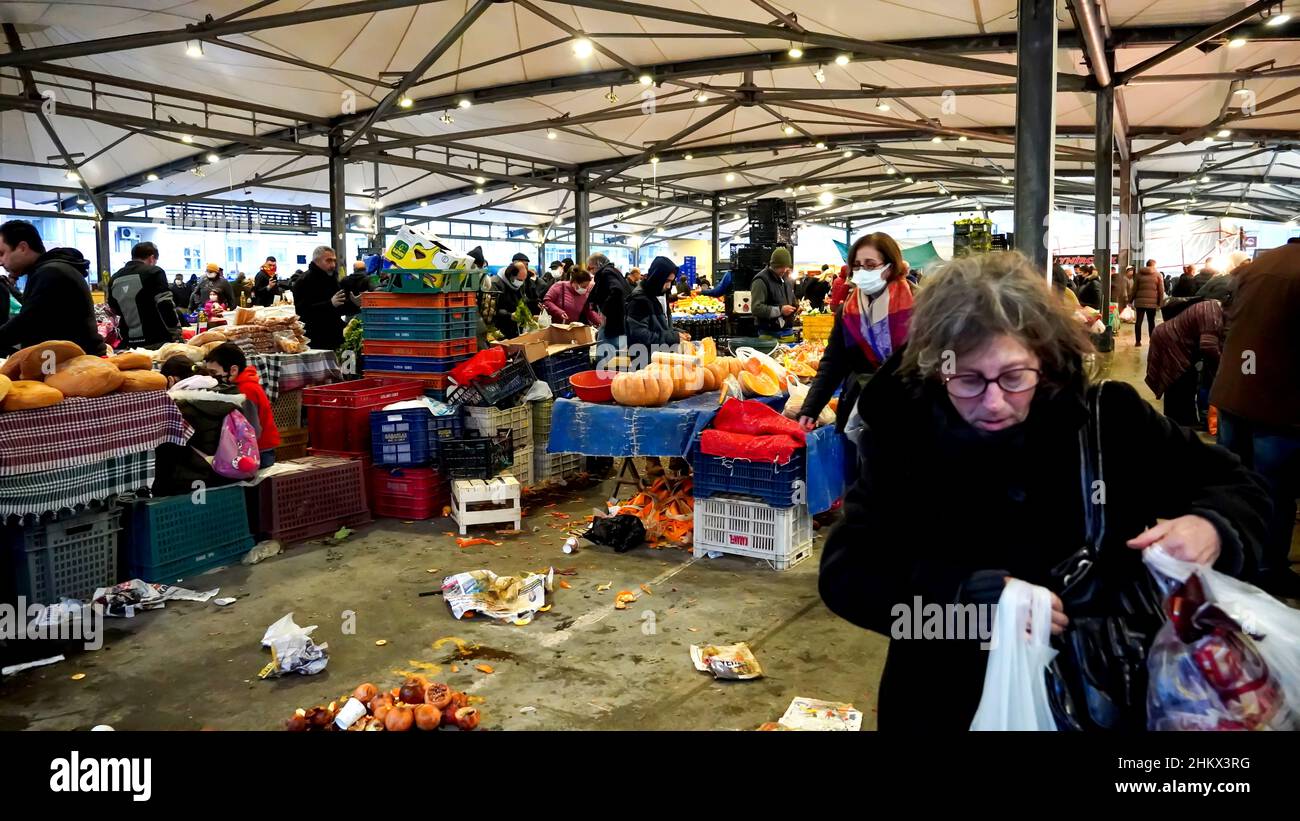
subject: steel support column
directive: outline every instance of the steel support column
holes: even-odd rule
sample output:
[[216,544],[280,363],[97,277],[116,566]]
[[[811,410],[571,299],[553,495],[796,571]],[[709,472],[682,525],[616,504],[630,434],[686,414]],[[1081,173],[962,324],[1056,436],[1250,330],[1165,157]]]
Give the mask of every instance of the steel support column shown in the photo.
[[711,223],[711,260],[710,281],[713,285],[717,284],[720,261],[720,210],[719,199],[715,194],[712,198]]
[[[1103,299],[1101,309],[1103,323],[1109,328],[1113,284],[1110,276],[1113,169],[1112,165],[1114,144],[1113,120],[1114,110],[1114,86],[1105,86],[1096,91],[1095,110],[1096,131],[1095,144],[1095,239],[1094,262],[1098,269],[1102,280]],[[1114,350],[1114,338],[1108,331],[1101,338],[1097,346],[1100,351],[1106,352]]]
[[583,266],[590,255],[591,235],[591,224],[589,182],[585,175],[579,175],[575,180],[575,215],[574,220],[575,264]]
[[330,139],[330,149],[328,181],[329,193],[331,234],[330,243],[338,256],[344,255],[347,226],[345,183],[345,173],[346,163],[345,158],[338,150],[342,142],[341,136],[333,135]]
[[106,283],[108,278],[113,274],[111,260],[112,238],[112,229],[109,218],[107,196],[103,194],[93,196],[95,201],[94,205],[98,216],[95,223],[96,247],[96,281]]
[[1014,226],[1016,247],[1046,272],[1048,266],[1048,239],[1053,196],[1057,37],[1057,21],[1054,0],[1018,0],[1017,90],[1015,120],[1015,195]]
[[1119,178],[1120,190],[1119,194],[1120,212],[1118,252],[1118,270],[1122,278],[1128,266],[1133,264],[1135,222],[1131,151],[1121,153],[1119,165]]

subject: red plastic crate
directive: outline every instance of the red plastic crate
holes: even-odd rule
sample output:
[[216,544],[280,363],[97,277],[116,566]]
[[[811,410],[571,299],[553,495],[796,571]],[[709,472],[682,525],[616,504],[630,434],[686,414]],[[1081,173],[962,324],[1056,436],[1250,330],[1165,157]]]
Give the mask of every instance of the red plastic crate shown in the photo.
[[370,469],[372,507],[375,514],[381,516],[406,519],[423,519],[441,515],[441,511],[449,502],[449,488],[437,471],[431,468],[395,468],[375,467]]
[[378,340],[363,340],[363,355],[432,358],[439,358],[472,354],[477,351],[477,339],[473,337],[455,340],[436,342],[417,342]]
[[365,464],[361,460],[313,456],[294,462],[309,468],[298,472],[277,474],[262,481],[260,488],[260,531],[283,543],[290,543],[333,533],[341,527],[368,523],[371,519],[367,498]]
[[350,454],[367,454],[370,450],[369,411],[403,400],[419,398],[426,388],[420,380],[401,378],[365,378],[303,389],[303,405],[307,408],[309,437],[312,448]]

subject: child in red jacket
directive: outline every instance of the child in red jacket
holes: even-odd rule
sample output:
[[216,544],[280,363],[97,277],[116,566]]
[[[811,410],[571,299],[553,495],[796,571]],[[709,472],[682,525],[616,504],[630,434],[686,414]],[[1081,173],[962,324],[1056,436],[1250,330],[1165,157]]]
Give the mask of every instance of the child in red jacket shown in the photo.
[[226,342],[212,349],[207,355],[205,360],[212,375],[221,380],[237,387],[256,411],[258,419],[254,424],[259,425],[258,445],[261,459],[260,466],[264,468],[275,463],[275,449],[281,442],[270,401],[261,385],[257,369],[248,366],[242,349],[236,343]]

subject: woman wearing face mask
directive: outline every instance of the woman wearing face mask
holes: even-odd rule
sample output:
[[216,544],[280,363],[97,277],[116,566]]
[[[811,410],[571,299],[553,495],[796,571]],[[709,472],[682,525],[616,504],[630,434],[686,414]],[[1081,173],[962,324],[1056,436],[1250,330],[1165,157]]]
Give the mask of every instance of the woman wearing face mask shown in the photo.
[[[878,728],[917,731],[968,730],[983,691],[987,658],[980,636],[941,628],[942,636],[897,633],[899,603],[904,609],[996,604],[1009,578],[1049,590],[1052,634],[1067,648],[1100,635],[1097,625],[1124,627],[1125,635],[1098,642],[1107,660],[1096,686],[1114,698],[1118,729],[1146,729],[1146,650],[1162,620],[1141,551],[1157,545],[1175,557],[1238,575],[1264,537],[1269,503],[1262,487],[1236,457],[1172,423],[1123,382],[1088,386],[1082,359],[1092,345],[1036,268],[1014,251],[954,260],[931,276],[918,294],[909,340],[864,387],[857,407],[866,425],[859,441],[858,477],[845,497],[843,522],[829,536],[820,562],[819,593],[831,611],[856,625],[892,636],[879,690]],[[1109,651],[1113,640],[1134,653],[1125,660]],[[1160,465],[1160,482],[1146,480],[1149,464]],[[1076,580],[1086,572],[1092,577],[1084,588]]]
[[804,400],[799,421],[806,430],[812,430],[820,413],[839,386],[843,388],[837,412],[837,428],[843,430],[863,384],[906,339],[913,302],[912,289],[906,278],[907,271],[898,244],[887,234],[878,232],[859,237],[850,250],[850,286],[843,305],[837,310],[832,332],[812,386]]
[[673,329],[661,299],[671,286],[677,274],[677,266],[667,257],[656,257],[652,262],[645,276],[633,291],[627,302],[627,329],[629,354],[635,359],[649,363],[650,353],[657,348],[677,345],[690,339],[689,334],[678,332]]
[[556,323],[580,323],[598,327],[602,324],[602,317],[595,310],[590,301],[592,277],[590,270],[576,268],[571,272],[569,281],[557,281],[550,288],[545,296],[544,305],[546,311]]

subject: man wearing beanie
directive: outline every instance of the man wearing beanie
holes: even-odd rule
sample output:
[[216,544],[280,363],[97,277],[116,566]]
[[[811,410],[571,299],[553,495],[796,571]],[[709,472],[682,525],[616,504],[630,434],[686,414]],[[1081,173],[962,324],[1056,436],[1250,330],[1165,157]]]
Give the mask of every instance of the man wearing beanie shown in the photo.
[[781,335],[793,329],[793,319],[796,312],[794,305],[794,290],[789,278],[793,265],[789,248],[777,247],[772,252],[768,266],[755,275],[751,287],[751,307],[759,335],[772,336]]

